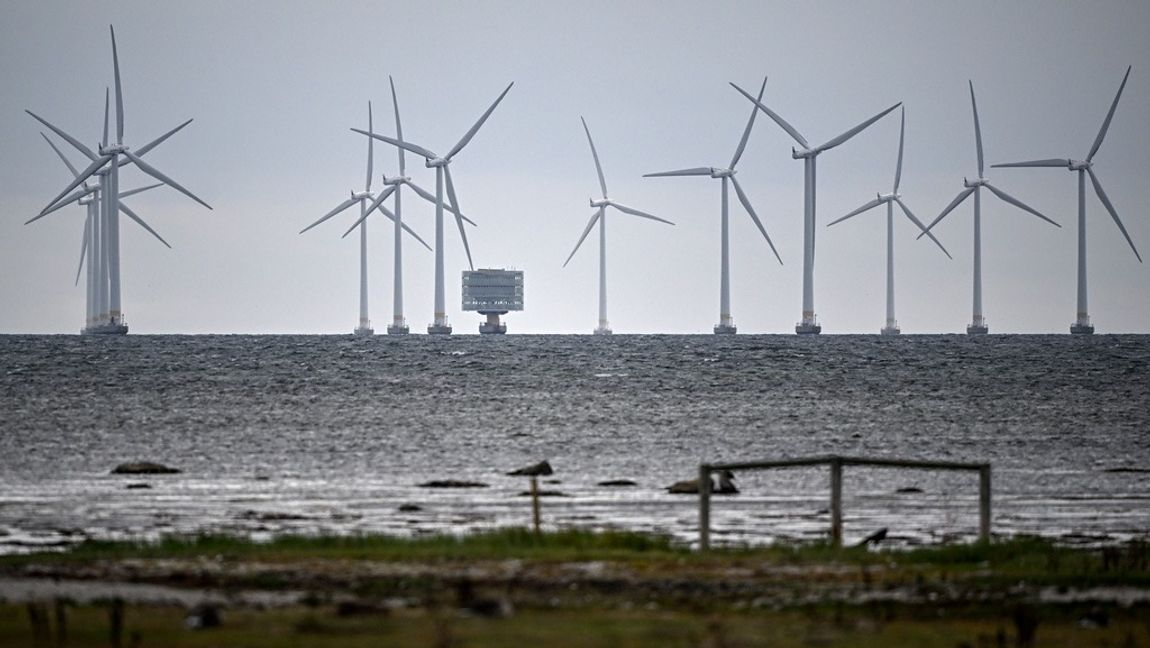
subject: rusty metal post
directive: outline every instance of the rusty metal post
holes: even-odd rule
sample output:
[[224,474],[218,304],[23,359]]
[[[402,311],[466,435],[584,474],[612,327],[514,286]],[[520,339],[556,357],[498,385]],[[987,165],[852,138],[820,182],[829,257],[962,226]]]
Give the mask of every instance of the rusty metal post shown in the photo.
[[830,494],[831,524],[831,537],[832,545],[836,548],[842,548],[842,533],[843,529],[842,514],[842,460],[838,457],[833,457],[830,462],[831,473]]
[[711,489],[710,474],[711,468],[706,464],[701,464],[699,468],[698,484],[699,502],[699,551],[705,551],[709,550],[710,530],[710,493]]
[[536,476],[531,476],[531,487],[532,507],[534,532],[537,537],[541,535],[540,505],[539,498],[538,484]]
[[991,489],[992,485],[991,480],[991,466],[987,464],[979,468],[979,505],[980,521],[979,538],[980,542],[986,543],[990,541],[992,508],[991,507]]

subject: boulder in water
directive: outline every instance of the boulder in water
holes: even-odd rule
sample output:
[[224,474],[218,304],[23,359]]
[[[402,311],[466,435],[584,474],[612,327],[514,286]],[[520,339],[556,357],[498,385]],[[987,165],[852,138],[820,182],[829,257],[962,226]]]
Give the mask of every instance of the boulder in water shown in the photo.
[[548,461],[545,460],[539,463],[512,471],[506,474],[512,476],[544,476],[553,474],[554,471]]
[[449,479],[447,480],[435,480],[418,485],[422,488],[483,488],[488,487],[487,483]]
[[635,481],[627,479],[614,479],[600,482],[596,485],[606,487],[632,487],[639,485]]
[[130,462],[120,464],[111,471],[111,474],[127,474],[131,475],[144,474],[174,474],[181,473],[181,470],[169,467],[162,464],[151,462]]

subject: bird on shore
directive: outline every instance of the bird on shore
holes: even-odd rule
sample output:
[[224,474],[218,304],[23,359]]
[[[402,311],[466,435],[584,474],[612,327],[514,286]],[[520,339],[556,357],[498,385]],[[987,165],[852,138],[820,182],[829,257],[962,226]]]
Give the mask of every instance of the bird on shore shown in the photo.
[[[733,484],[734,474],[728,470],[723,470],[718,473],[718,484],[716,485],[714,479],[710,480],[710,492],[713,494],[735,494],[739,492],[738,488]],[[666,488],[669,493],[676,494],[699,494],[699,479],[677,482]]]

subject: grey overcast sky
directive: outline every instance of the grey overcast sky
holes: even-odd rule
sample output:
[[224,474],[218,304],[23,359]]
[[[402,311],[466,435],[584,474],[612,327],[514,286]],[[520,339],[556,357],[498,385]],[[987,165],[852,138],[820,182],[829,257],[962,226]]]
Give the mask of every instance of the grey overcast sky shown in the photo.
[[[613,213],[608,221],[609,318],[616,333],[707,333],[718,319],[719,183],[707,178],[644,179],[644,172],[728,164],[751,107],[727,82],[753,88],[768,74],[765,101],[812,141],[821,142],[900,100],[908,109],[903,199],[924,220],[933,219],[977,171],[967,79],[977,92],[988,164],[1021,159],[1086,156],[1128,64],[1134,69],[1095,168],[1141,253],[1150,260],[1150,2],[1139,1],[885,2],[606,2],[160,1],[5,0],[0,15],[0,333],[74,333],[84,324],[84,289],[72,285],[80,248],[83,209],[71,207],[24,226],[70,179],[24,111],[29,108],[94,145],[100,133],[104,87],[113,83],[108,23],[116,26],[124,85],[127,143],[139,146],[191,116],[194,123],[149,155],[151,162],[213,205],[210,212],[169,188],[130,198],[128,202],[174,246],[167,250],[127,220],[121,226],[124,312],[136,333],[345,333],[357,324],[358,241],[340,236],[353,220],[350,211],[301,236],[297,233],[364,183],[365,141],[348,128],[366,126],[366,102],[374,101],[376,128],[394,133],[387,77],[395,77],[406,139],[442,152],[456,141],[509,81],[516,86],[452,166],[461,205],[480,227],[468,231],[477,267],[513,267],[526,272],[526,310],[507,317],[512,333],[589,333],[597,317],[597,240],[590,237],[567,268],[560,268],[590,216],[598,181],[578,117],[587,117],[614,199],[675,221],[674,227]],[[1076,182],[1064,169],[992,169],[987,177],[1063,225],[1059,230],[986,194],[983,201],[984,305],[991,332],[1066,332],[1075,314]],[[891,187],[897,150],[898,112],[820,159],[815,306],[826,333],[877,333],[884,318],[885,217],[878,209],[828,229],[824,225]],[[801,311],[803,173],[786,134],[760,114],[738,175],[784,259],[781,268],[732,194],[732,312],[741,332],[791,333]],[[934,230],[956,258],[948,260],[902,218],[895,231],[897,315],[904,333],[963,332],[971,311],[972,204],[968,201]],[[1087,197],[1091,314],[1100,332],[1150,332],[1150,267],[1137,261],[1093,192]],[[392,230],[376,215],[370,229],[371,317],[378,332],[391,320]],[[432,316],[433,254],[405,245],[406,314],[413,331],[423,331]],[[452,223],[447,223],[448,314],[458,333],[474,333],[480,317],[460,310],[460,274],[467,262]],[[407,193],[404,220],[433,241],[433,208]],[[376,173],[396,173],[396,151],[381,143],[376,150]],[[408,175],[433,188],[434,174],[409,155]],[[148,179],[133,168],[120,176],[125,189]]]

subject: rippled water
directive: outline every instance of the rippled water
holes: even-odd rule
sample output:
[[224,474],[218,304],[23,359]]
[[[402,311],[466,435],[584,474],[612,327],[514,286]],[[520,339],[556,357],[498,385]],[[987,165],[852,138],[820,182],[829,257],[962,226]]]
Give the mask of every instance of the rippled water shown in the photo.
[[[547,458],[557,471],[543,487],[565,495],[543,500],[546,525],[659,530],[690,540],[696,532],[696,499],[663,492],[672,481],[694,477],[698,463],[838,454],[992,462],[994,469],[994,532],[1043,534],[1073,541],[1106,541],[1150,535],[1150,472],[1113,472],[1117,468],[1150,469],[1150,336],[904,336],[892,339],[875,336],[508,336],[504,337],[198,336],[130,336],[114,339],[68,336],[0,336],[0,552],[87,537],[149,537],[174,532],[217,530],[264,535],[285,531],[424,533],[530,522],[525,480],[502,473]],[[977,526],[976,475],[848,467],[844,492],[847,541],[884,526],[905,543],[972,536]],[[828,529],[826,468],[739,473],[741,494],[718,501],[712,516],[717,540],[745,542],[818,537]],[[155,460],[181,469],[182,475],[143,477],[110,476],[111,467],[128,460]],[[468,479],[491,485],[483,489],[436,491],[416,487],[430,479]],[[596,482],[624,478],[639,482],[634,488],[605,488]],[[398,512],[403,503],[418,504],[422,511]],[[127,490],[128,483],[149,483],[151,489]]]

